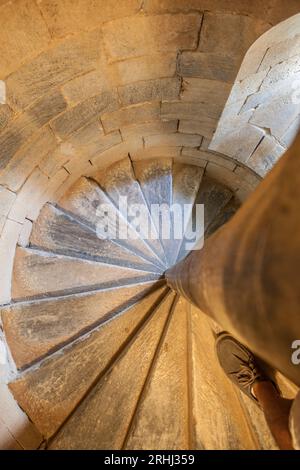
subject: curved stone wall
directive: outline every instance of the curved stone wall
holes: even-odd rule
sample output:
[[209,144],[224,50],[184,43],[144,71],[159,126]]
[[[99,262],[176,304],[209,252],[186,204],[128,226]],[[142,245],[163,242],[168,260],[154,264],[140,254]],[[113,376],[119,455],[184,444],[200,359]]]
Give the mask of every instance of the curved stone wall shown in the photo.
[[300,126],[300,15],[298,14],[268,31],[252,45],[245,57],[219,123],[218,128],[211,143],[210,148],[221,152],[244,163],[262,176],[266,174],[291,144]]
[[[170,157],[206,167],[207,173],[231,186],[243,200],[260,179],[242,164],[208,149],[245,53],[257,38],[276,24],[299,11],[299,0],[268,0],[264,2],[240,0],[123,0],[116,1],[68,0],[57,1],[51,0],[0,0],[0,295],[0,303],[9,303],[11,276],[16,243],[25,244],[33,223],[45,201],[56,200],[83,174],[87,175],[129,154],[131,158]],[[3,426],[15,440],[15,447],[37,446],[38,439],[4,387],[0,369],[1,402],[9,414],[2,414]],[[31,445],[25,435],[32,437]]]

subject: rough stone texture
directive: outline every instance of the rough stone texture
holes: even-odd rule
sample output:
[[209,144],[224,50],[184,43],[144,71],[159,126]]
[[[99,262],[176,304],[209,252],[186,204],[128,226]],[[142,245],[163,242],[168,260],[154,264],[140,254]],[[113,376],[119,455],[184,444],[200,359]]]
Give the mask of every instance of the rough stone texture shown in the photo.
[[81,76],[75,78],[69,81],[62,86],[62,92],[65,97],[70,104],[74,105],[93,97],[108,91],[112,87],[109,80],[105,73],[106,69],[102,68],[90,72]]
[[[170,294],[155,314],[140,332],[136,335],[135,339],[126,350],[124,354],[98,383],[86,399],[80,405],[53,441],[50,447],[52,449],[121,449],[124,442],[146,380],[173,301],[173,294]],[[136,364],[139,364],[139,374],[136,373]],[[103,407],[98,404],[103,403]]]
[[118,90],[121,100],[122,104],[126,106],[143,102],[150,101],[174,100],[178,99],[181,86],[181,78],[164,78],[166,79],[161,79],[145,81],[138,82],[121,87]]
[[225,82],[218,80],[210,80],[198,78],[189,77],[185,77],[183,80],[182,92],[181,93],[181,98],[183,101],[192,102],[196,101],[198,102],[207,104],[209,108],[209,104],[216,104],[220,106],[220,111],[222,111],[231,89],[231,85]]
[[203,115],[201,118],[197,115],[197,120],[193,121],[191,120],[180,120],[179,125],[179,132],[188,134],[189,133],[194,134],[198,134],[208,139],[211,141],[212,136],[213,136],[218,123],[218,119],[209,117]]
[[34,226],[30,241],[33,246],[59,254],[82,258],[100,262],[146,270],[152,272],[157,272],[157,269],[151,264],[142,259],[139,259],[135,254],[116,244],[109,240],[99,239],[95,232],[85,226],[81,225],[75,220],[70,218],[59,210],[50,205],[46,205],[41,212],[38,221]]
[[7,86],[8,99],[12,106],[18,109],[23,109],[33,101],[39,98],[53,88],[77,76],[94,69],[99,62],[102,52],[100,47],[101,41],[100,32],[96,31],[95,32],[84,34],[80,36],[75,40],[71,38],[42,53],[29,63],[22,66],[16,72],[9,76],[6,82]]
[[176,51],[172,53],[158,54],[147,55],[117,62],[110,65],[110,71],[112,75],[112,79],[115,84],[120,85],[131,84],[134,76],[134,81],[142,81],[154,79],[160,79],[164,77],[174,77],[176,70],[177,56]]
[[106,113],[101,116],[101,121],[103,125],[105,131],[108,132],[118,129],[123,126],[131,125],[137,123],[151,121],[160,118],[160,106],[159,102],[154,102],[152,103],[139,104],[121,108],[120,110],[110,113]]
[[269,48],[262,62],[260,69],[265,69],[276,64],[278,64],[294,56],[299,55],[300,39],[300,33],[294,37],[281,42],[274,45]]
[[9,122],[11,118],[13,113],[9,106],[5,104],[0,104],[0,131],[1,131],[6,127]]
[[33,140],[32,140],[15,154],[6,167],[0,173],[0,183],[4,184],[14,191],[18,191],[35,167],[45,158],[46,158],[51,151],[57,144],[56,140],[53,133],[49,127],[45,127],[41,131],[37,133]]
[[134,286],[121,287],[110,290],[102,290],[84,294],[80,294],[48,300],[43,300],[32,303],[19,303],[1,309],[1,314],[7,340],[14,360],[18,368],[24,368],[53,352],[121,312],[125,308],[142,298],[149,289],[153,283],[145,283]]
[[161,121],[157,120],[152,122],[133,125],[134,126],[125,126],[120,129],[123,139],[127,140],[137,135],[145,137],[146,136],[166,133],[167,134],[172,133],[177,131],[178,121],[176,120],[165,121]]
[[221,110],[219,105],[212,104],[207,108],[204,104],[200,103],[180,101],[174,101],[172,102],[163,102],[161,109],[162,119],[178,119],[195,121],[209,118],[214,119],[218,119],[221,114]]
[[[106,239],[132,252],[138,258],[144,259],[149,263],[160,266],[160,260],[149,248],[147,244],[141,239],[125,217],[122,217],[118,209],[118,205],[114,205],[110,199],[95,181],[88,180],[85,178],[81,178],[60,202],[60,206],[66,210],[92,229],[99,237],[99,239]],[[97,208],[105,205],[107,213],[107,220],[97,213]],[[107,223],[109,227],[108,234],[105,230]]]
[[24,248],[28,246],[29,244],[30,237],[32,230],[33,224],[30,220],[26,219],[22,227],[18,241],[18,246],[24,247]]
[[212,149],[219,152],[237,159],[242,162],[246,162],[251,156],[255,150],[259,143],[265,135],[264,131],[256,127],[254,127],[248,124],[229,133],[229,131],[225,132],[224,135],[219,135],[217,139],[216,137],[213,141]]
[[16,194],[9,190],[5,188],[0,186],[0,215],[3,216],[7,216],[10,210],[13,205],[16,198]]
[[122,315],[105,324],[88,337],[67,349],[63,355],[54,356],[43,363],[39,369],[24,374],[21,378],[10,384],[10,388],[18,401],[39,429],[46,437],[50,437],[56,431],[84,397],[95,380],[99,379],[116,354],[121,351],[128,337],[133,334],[135,329],[147,316],[162,293],[162,288],[139,302]]
[[[187,148],[183,148],[182,153],[183,156],[191,157],[207,162],[211,162],[224,167],[232,171],[237,167],[236,162],[232,161],[231,159],[227,159],[216,154],[212,153],[208,151],[193,149]],[[245,177],[246,175],[247,171],[246,173],[245,171]]]
[[199,147],[202,141],[202,137],[198,135],[187,134],[187,135],[179,133],[174,133],[170,134],[154,135],[145,137],[145,148],[150,147],[161,147],[165,146],[169,147],[176,146]]
[[120,143],[121,141],[121,136],[119,132],[113,132],[105,136],[101,128],[100,121],[96,120],[91,122],[91,123],[80,129],[68,139],[68,143],[70,143],[74,148],[79,150],[86,160],[91,159],[98,154]]
[[267,30],[270,26],[263,21],[259,21],[255,18],[227,13],[206,12],[204,16],[203,24],[200,38],[199,51],[203,52],[216,53],[227,56],[231,56],[243,58],[244,55],[253,42]]
[[[189,449],[189,429],[188,418],[189,414],[188,401],[188,373],[186,357],[188,353],[187,336],[187,302],[181,298],[176,305],[162,343],[159,349],[147,382],[147,387],[141,397],[138,409],[127,438],[125,445],[125,449],[173,449]],[[161,399],[157,401],[158,395]]]
[[[14,266],[14,273],[12,289],[12,297],[14,300],[35,297],[39,297],[56,296],[62,294],[85,291],[130,284],[142,281],[152,280],[147,272],[79,259],[28,249],[17,248]],[[156,279],[153,274],[152,279]]]
[[48,177],[42,173],[39,169],[35,169],[28,179],[19,192],[17,197],[9,213],[9,218],[17,222],[22,223],[25,221],[25,217],[28,216],[30,210],[37,204],[39,205],[40,197],[41,197],[48,182]]
[[132,15],[138,12],[140,5],[140,0],[122,0],[118,1],[117,7],[106,0],[100,0],[88,2],[85,0],[78,0],[75,5],[73,0],[67,0],[58,2],[51,0],[40,0],[39,6],[52,35],[57,38],[65,37],[65,36],[98,27],[102,23],[120,17]]
[[264,176],[266,175],[278,160],[283,153],[285,149],[273,138],[269,136],[265,136],[265,137],[259,146],[256,150],[251,156],[247,162],[247,165],[259,174],[259,175]]
[[22,114],[15,118],[0,136],[0,170],[4,168],[9,162],[17,151],[32,137],[34,133],[56,116],[65,110],[66,104],[61,93],[54,91],[37,101]]
[[179,65],[179,73],[186,77],[196,77],[211,80],[218,80],[231,83],[233,82],[237,74],[241,60],[238,59],[232,56],[225,56],[221,54],[202,52],[183,52],[181,55]]
[[72,108],[68,110],[52,122],[51,126],[56,134],[62,139],[66,139],[70,135],[86,125],[90,121],[100,116],[102,113],[115,111],[119,107],[117,99],[117,95],[109,92],[106,92],[99,95],[94,96]]
[[128,157],[128,153],[132,157],[136,152],[143,151],[143,141],[141,137],[133,137],[118,145],[113,146],[112,148],[96,156],[91,159],[93,165],[96,169],[100,169],[105,167],[110,164],[112,164],[124,158]]
[[0,39],[0,54],[1,58],[0,73],[0,77],[4,78],[26,61],[33,57],[47,47],[50,42],[50,35],[36,4],[29,0],[17,0],[14,2],[8,2],[0,7],[1,26]]
[[185,15],[179,14],[177,15],[141,16],[133,18],[130,17],[110,22],[103,26],[103,33],[105,46],[111,59],[115,61],[157,52],[165,52],[176,51],[180,49],[188,50],[193,49],[197,46],[198,34],[201,22],[201,14],[189,14]]
[[199,9],[203,11],[207,10],[212,11],[234,12],[236,13],[254,16],[274,24],[299,12],[299,5],[298,0],[289,0],[289,2],[274,2],[274,0],[265,0],[263,3],[259,0],[251,0],[251,3],[247,0],[185,0],[183,3],[182,0],[146,0],[144,8],[147,13],[161,13],[170,12],[174,13],[179,12],[188,12],[194,9]]

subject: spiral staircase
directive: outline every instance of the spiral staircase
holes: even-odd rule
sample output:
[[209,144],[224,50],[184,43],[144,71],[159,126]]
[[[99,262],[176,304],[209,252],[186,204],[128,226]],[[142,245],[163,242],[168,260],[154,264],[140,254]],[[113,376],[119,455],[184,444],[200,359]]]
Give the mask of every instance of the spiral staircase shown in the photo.
[[[81,177],[56,206],[47,202],[34,225],[28,248],[18,247],[15,259],[12,291],[13,302],[1,310],[6,339],[18,372],[9,385],[14,397],[45,438],[44,446],[51,449],[194,448],[204,444],[192,442],[193,430],[192,390],[197,370],[193,370],[191,318],[187,302],[169,289],[164,279],[165,270],[187,255],[184,240],[173,237],[169,240],[162,239],[161,225],[151,219],[150,205],[155,204],[204,205],[204,232],[206,238],[230,218],[240,205],[232,190],[204,175],[202,168],[165,159],[155,159],[133,162],[127,157],[90,177]],[[118,206],[119,196],[127,196],[128,205],[137,204],[144,207],[142,226],[147,222],[157,234],[157,238],[145,239],[141,229],[133,227],[127,218],[128,233],[137,235],[124,240],[99,238],[97,231],[102,222],[96,214],[96,208],[105,203],[125,221],[125,215]],[[200,395],[206,392],[202,385],[198,390]],[[237,443],[239,447],[247,446],[246,441]],[[226,387],[218,393],[227,395]],[[246,425],[240,422],[238,432]]]

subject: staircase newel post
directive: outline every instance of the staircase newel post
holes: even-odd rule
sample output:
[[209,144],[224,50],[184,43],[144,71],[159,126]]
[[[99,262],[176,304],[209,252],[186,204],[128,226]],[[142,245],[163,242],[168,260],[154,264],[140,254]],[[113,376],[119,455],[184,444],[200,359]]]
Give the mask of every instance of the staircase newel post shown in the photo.
[[187,258],[166,272],[166,278],[169,286],[183,295],[247,345],[258,355],[300,386],[300,365],[292,364],[293,342],[300,339],[300,133],[295,142],[233,218],[205,241],[203,249],[191,252]]

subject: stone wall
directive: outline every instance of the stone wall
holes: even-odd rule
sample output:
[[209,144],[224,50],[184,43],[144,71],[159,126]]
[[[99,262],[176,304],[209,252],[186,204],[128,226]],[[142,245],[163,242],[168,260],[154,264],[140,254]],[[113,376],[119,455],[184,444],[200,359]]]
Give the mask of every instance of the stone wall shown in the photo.
[[244,163],[262,176],[266,174],[291,144],[300,126],[300,15],[296,15],[290,19],[273,28],[256,41],[246,55],[212,141],[210,147]]
[[[243,200],[254,187],[259,178],[244,166],[208,149],[244,55],[254,41],[274,25],[299,11],[299,0],[267,0],[263,2],[256,0],[105,0],[92,1],[88,0],[0,0],[0,298],[1,304],[10,302],[11,276],[16,244],[26,245],[34,221],[45,201],[56,200],[83,174],[88,174],[130,154],[133,159],[167,156],[206,167],[207,173],[231,186]],[[10,438],[12,447],[29,448],[39,446],[40,438],[10,396],[3,379],[8,364],[4,364],[0,379],[1,407],[0,433],[7,447]]]

